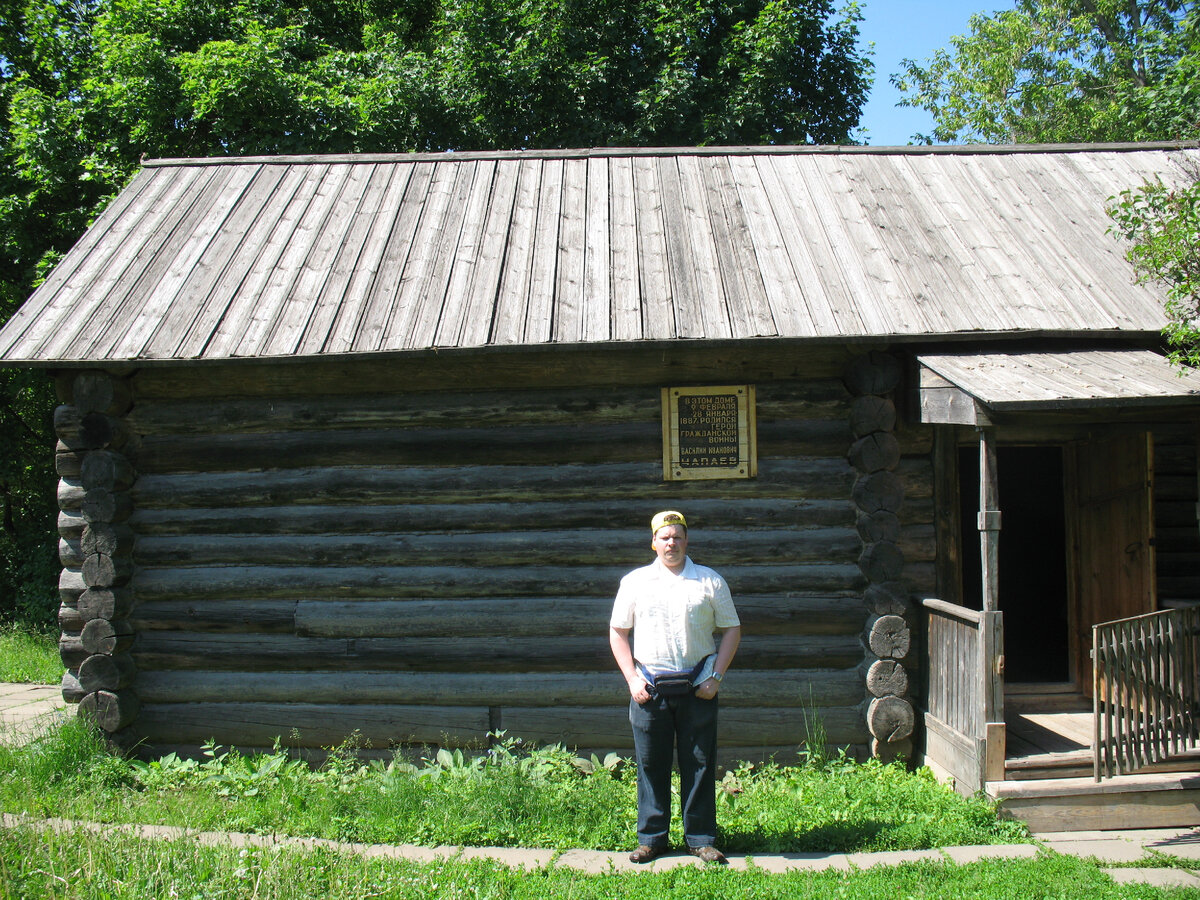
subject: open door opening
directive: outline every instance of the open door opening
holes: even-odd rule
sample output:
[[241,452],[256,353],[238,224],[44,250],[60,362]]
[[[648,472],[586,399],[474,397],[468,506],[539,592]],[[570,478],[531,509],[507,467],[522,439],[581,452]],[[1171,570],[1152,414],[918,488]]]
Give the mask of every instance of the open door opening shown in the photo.
[[[1067,531],[1065,511],[1064,456],[1060,446],[999,446],[997,453],[998,491],[1002,522],[999,545],[999,607],[1004,616],[1005,682],[1010,683],[1074,682],[1077,673],[1072,671],[1070,645]],[[976,528],[979,491],[978,449],[972,445],[960,448],[959,473],[962,532],[962,595],[965,606],[982,609],[981,564],[978,550],[979,534]]]

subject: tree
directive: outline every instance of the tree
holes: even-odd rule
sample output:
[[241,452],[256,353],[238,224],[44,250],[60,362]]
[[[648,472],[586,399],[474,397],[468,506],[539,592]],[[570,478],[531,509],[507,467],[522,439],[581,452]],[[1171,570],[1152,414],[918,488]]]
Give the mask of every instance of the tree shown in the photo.
[[[873,66],[857,46],[858,6],[851,0],[839,10],[832,0],[298,0],[0,0],[0,321],[7,318],[136,170],[142,157],[536,148],[601,145],[849,143],[870,83]],[[47,468],[27,461],[49,459],[51,398],[43,381],[19,372],[0,380],[0,425],[0,455],[14,465],[0,469],[0,494],[12,516],[0,528],[0,618],[17,609],[16,574],[34,545],[52,548],[54,490]],[[53,588],[41,579],[48,616]],[[33,529],[33,542],[13,537]]]
[[924,108],[934,116],[933,134],[915,136],[923,142],[974,142],[997,143],[1134,141],[1182,138],[1200,122],[1200,89],[1195,78],[1200,61],[1196,4],[1191,0],[1016,0],[1015,8],[990,15],[976,14],[969,20],[970,34],[952,38],[950,51],[940,50],[922,65],[907,58],[891,81],[906,95],[900,105]]
[[1163,333],[1171,349],[1169,356],[1177,366],[1189,368],[1200,368],[1200,172],[1193,168],[1190,173],[1192,183],[1181,187],[1169,187],[1160,182],[1153,182],[1121,193],[1110,206],[1109,212],[1114,220],[1113,230],[1129,242],[1128,258],[1134,265],[1142,281],[1156,281],[1167,289],[1166,311],[1170,320]]

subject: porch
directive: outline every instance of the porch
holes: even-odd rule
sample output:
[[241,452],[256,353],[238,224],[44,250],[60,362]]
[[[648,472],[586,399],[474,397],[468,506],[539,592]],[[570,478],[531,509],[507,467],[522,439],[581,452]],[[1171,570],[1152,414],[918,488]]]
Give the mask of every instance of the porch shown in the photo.
[[927,619],[926,761],[965,793],[985,793],[1038,831],[1188,825],[1200,822],[1200,757],[1194,753],[1198,732],[1196,584],[1175,579],[1177,561],[1189,575],[1196,573],[1197,390],[1150,353],[1107,357],[1088,352],[920,356],[922,422],[935,424],[940,600],[924,600]]
[[1097,783],[1094,777],[1094,718],[1091,701],[1069,685],[1018,684],[1005,690],[1005,726],[1007,745],[1003,780],[988,782],[984,789],[990,798],[1001,801],[1006,813],[1022,820],[1037,832],[1170,827],[1194,825],[1200,818],[1200,752],[1188,749],[1177,757],[1151,764],[1134,774],[1117,776]]
[[[1187,826],[1200,822],[1200,751],[1196,742],[1198,611],[1170,611],[1097,626],[1093,691],[1098,703],[1069,683],[1004,685],[999,671],[1002,613],[969,610],[933,599],[923,602],[929,617],[930,681],[926,716],[926,765],[964,794],[982,793],[1001,803],[1004,814],[1023,820],[1035,831],[1066,831]],[[978,677],[965,678],[974,669]]]

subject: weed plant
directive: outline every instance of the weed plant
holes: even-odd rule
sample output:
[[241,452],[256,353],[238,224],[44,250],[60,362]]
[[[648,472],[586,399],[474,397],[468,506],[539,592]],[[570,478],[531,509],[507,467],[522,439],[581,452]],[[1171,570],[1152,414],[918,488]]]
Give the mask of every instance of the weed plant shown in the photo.
[[751,897],[761,900],[789,898],[879,900],[914,897],[940,900],[1016,900],[1087,897],[1096,900],[1197,897],[1197,891],[1172,891],[1141,885],[1117,885],[1092,864],[1071,857],[1045,854],[1032,859],[993,860],[963,865],[933,862],[842,871],[798,871],[775,875],[756,868],[682,866],[666,871],[587,875],[567,868],[511,869],[485,859],[453,859],[429,863],[373,857],[323,848],[308,851],[297,848],[252,849],[202,844],[194,840],[144,841],[123,833],[52,832],[23,828],[0,830],[0,897],[27,900],[143,900],[149,898],[296,900],[303,898],[438,900],[501,898],[508,900],[607,900],[616,896],[633,900],[697,900],[721,897]]
[[[498,734],[489,752],[474,756],[447,750],[432,751],[421,762],[360,760],[354,740],[331,752],[323,765],[313,768],[278,748],[273,753],[245,755],[209,744],[199,760],[170,755],[148,762],[115,757],[87,724],[72,719],[19,748],[0,747],[0,801],[5,811],[112,822],[169,824],[194,828],[299,835],[361,842],[618,850],[629,848],[635,832],[636,790],[633,765],[618,757],[580,759],[560,746],[534,747]],[[998,821],[992,805],[959,797],[924,773],[910,774],[900,764],[858,763],[843,757],[792,767],[774,765],[744,766],[728,774],[719,787],[719,820],[725,846],[740,853],[909,849],[1028,840],[1027,831],[1017,823]]]
[[57,643],[57,632],[49,629],[10,624],[0,626],[0,682],[47,684],[58,684],[61,680],[64,668],[60,658]]

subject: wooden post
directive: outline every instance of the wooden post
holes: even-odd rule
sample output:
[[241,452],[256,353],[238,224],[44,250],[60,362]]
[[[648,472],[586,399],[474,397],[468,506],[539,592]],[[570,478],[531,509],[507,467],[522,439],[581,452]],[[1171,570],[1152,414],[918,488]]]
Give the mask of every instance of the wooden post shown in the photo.
[[1001,522],[1001,513],[998,507],[997,461],[995,439],[991,429],[980,428],[980,507],[978,519],[981,545],[983,610],[998,611],[998,545]]

